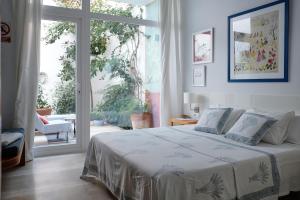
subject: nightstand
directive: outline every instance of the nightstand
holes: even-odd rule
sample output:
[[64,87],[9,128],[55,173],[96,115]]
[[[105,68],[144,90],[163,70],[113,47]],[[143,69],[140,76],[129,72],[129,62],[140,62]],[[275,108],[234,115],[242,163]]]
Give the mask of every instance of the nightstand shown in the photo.
[[169,124],[170,126],[181,125],[196,124],[197,124],[198,120],[190,118],[182,118],[178,117],[180,118],[172,118],[169,120]]

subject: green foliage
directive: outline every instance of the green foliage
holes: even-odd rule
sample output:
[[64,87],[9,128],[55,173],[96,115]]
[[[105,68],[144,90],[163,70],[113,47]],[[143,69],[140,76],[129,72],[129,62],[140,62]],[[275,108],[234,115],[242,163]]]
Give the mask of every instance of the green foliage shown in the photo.
[[115,125],[124,129],[131,129],[131,122],[130,117],[132,113],[131,111],[118,112],[113,110],[114,111],[101,112],[103,113],[105,117],[105,121],[111,124]]
[[105,119],[105,115],[102,113],[95,111],[94,111],[90,113],[90,120],[104,120]]
[[126,84],[114,85],[110,86],[105,89],[103,99],[101,103],[97,105],[96,109],[98,113],[102,113],[105,117],[105,119],[108,123],[117,125],[118,126],[127,129],[131,128],[131,124],[130,117],[132,113],[139,113],[148,111],[147,104],[144,104],[141,100],[136,97],[133,92],[134,90],[130,89],[130,84]]
[[126,58],[119,57],[121,58],[114,57],[109,60],[107,68],[108,73],[110,73],[110,80],[118,78],[122,79],[124,83],[127,87],[126,91],[131,93],[128,93],[129,95],[134,94],[136,87],[141,86],[142,84],[142,79],[138,76],[136,71],[131,66],[131,65],[130,61],[125,59]]
[[70,33],[75,33],[76,28],[74,24],[75,23],[65,22],[59,22],[61,23],[57,23],[53,24],[49,27],[47,36],[43,39],[46,41],[46,44],[52,44],[56,41],[60,39],[63,35],[66,35]]
[[67,42],[66,50],[64,55],[59,58],[61,59],[59,59],[61,62],[63,67],[58,75],[58,77],[60,77],[62,81],[67,81],[74,80],[75,76],[75,70],[74,66],[76,50],[76,46],[75,46],[74,42]]
[[69,80],[71,81],[61,81],[56,88],[55,92],[54,101],[54,108],[57,114],[68,114],[75,113],[76,106],[75,91],[75,85],[74,80]]
[[48,102],[43,91],[43,87],[42,87],[41,83],[38,83],[38,88],[37,103],[37,108],[43,108],[50,107]]
[[54,3],[55,1],[58,5],[68,8],[76,8],[74,9],[79,8],[81,7],[81,0],[54,0]]
[[129,92],[133,92],[124,84],[120,85],[114,85],[110,86],[104,90],[104,93],[102,102],[98,105],[97,106],[96,110],[101,111],[99,112],[106,111],[111,111],[113,110],[119,112],[130,110],[132,111],[136,109],[138,107],[139,103],[139,99],[133,94],[130,95]]

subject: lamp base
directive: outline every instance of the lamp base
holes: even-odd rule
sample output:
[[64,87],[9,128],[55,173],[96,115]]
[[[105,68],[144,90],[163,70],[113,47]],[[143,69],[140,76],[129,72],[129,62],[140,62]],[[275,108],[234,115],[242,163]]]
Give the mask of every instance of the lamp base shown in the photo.
[[199,119],[200,115],[199,113],[193,113],[191,117],[194,119]]

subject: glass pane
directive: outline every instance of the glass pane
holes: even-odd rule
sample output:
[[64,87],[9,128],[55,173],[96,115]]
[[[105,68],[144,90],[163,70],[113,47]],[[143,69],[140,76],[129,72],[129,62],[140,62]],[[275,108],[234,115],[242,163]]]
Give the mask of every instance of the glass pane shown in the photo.
[[42,20],[41,25],[41,57],[40,74],[38,88],[37,111],[42,117],[38,116],[35,121],[35,130],[34,146],[72,143],[76,143],[76,95],[75,91],[76,77],[76,24],[71,22],[63,21],[58,21]]
[[91,76],[91,111],[90,115],[91,123],[91,136],[97,133],[136,128],[149,127],[155,127],[159,126],[160,79],[160,70],[159,31],[157,28],[134,25],[124,24],[125,23],[91,20],[91,68],[90,74]]
[[151,20],[158,21],[159,5],[159,4],[158,0],[91,0],[91,10],[92,12],[108,14],[135,18],[146,19]]
[[81,9],[82,5],[82,0],[43,0],[43,5],[54,6],[59,7],[70,8],[77,9]]

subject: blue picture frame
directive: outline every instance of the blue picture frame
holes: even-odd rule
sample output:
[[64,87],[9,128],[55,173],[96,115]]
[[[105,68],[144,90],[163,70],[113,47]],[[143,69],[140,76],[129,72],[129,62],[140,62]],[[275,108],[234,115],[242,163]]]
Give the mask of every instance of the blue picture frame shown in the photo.
[[[228,16],[228,82],[232,83],[237,82],[289,82],[288,75],[288,59],[289,37],[289,0],[280,0],[264,5],[251,9],[232,15]],[[246,76],[242,78],[234,77],[232,75],[237,68],[231,68],[235,66],[235,59],[232,59],[232,52],[237,51],[232,49],[234,45],[233,44],[232,37],[235,38],[233,34],[232,25],[232,21],[242,17],[250,14],[254,12],[261,11],[263,12],[264,9],[268,9],[276,6],[284,6],[283,11],[284,9],[284,14],[278,17],[282,16],[285,18],[280,20],[283,22],[283,30],[278,31],[284,31],[284,37],[280,39],[284,42],[283,46],[285,51],[280,54],[283,59],[284,60],[280,62],[285,66],[279,66],[279,60],[278,65],[280,69],[280,77],[275,77],[269,78],[266,76],[267,78],[261,77],[265,75],[260,73],[258,78],[255,78],[256,74],[255,73],[251,74],[252,78],[247,78]],[[278,56],[279,58],[279,53]]]

